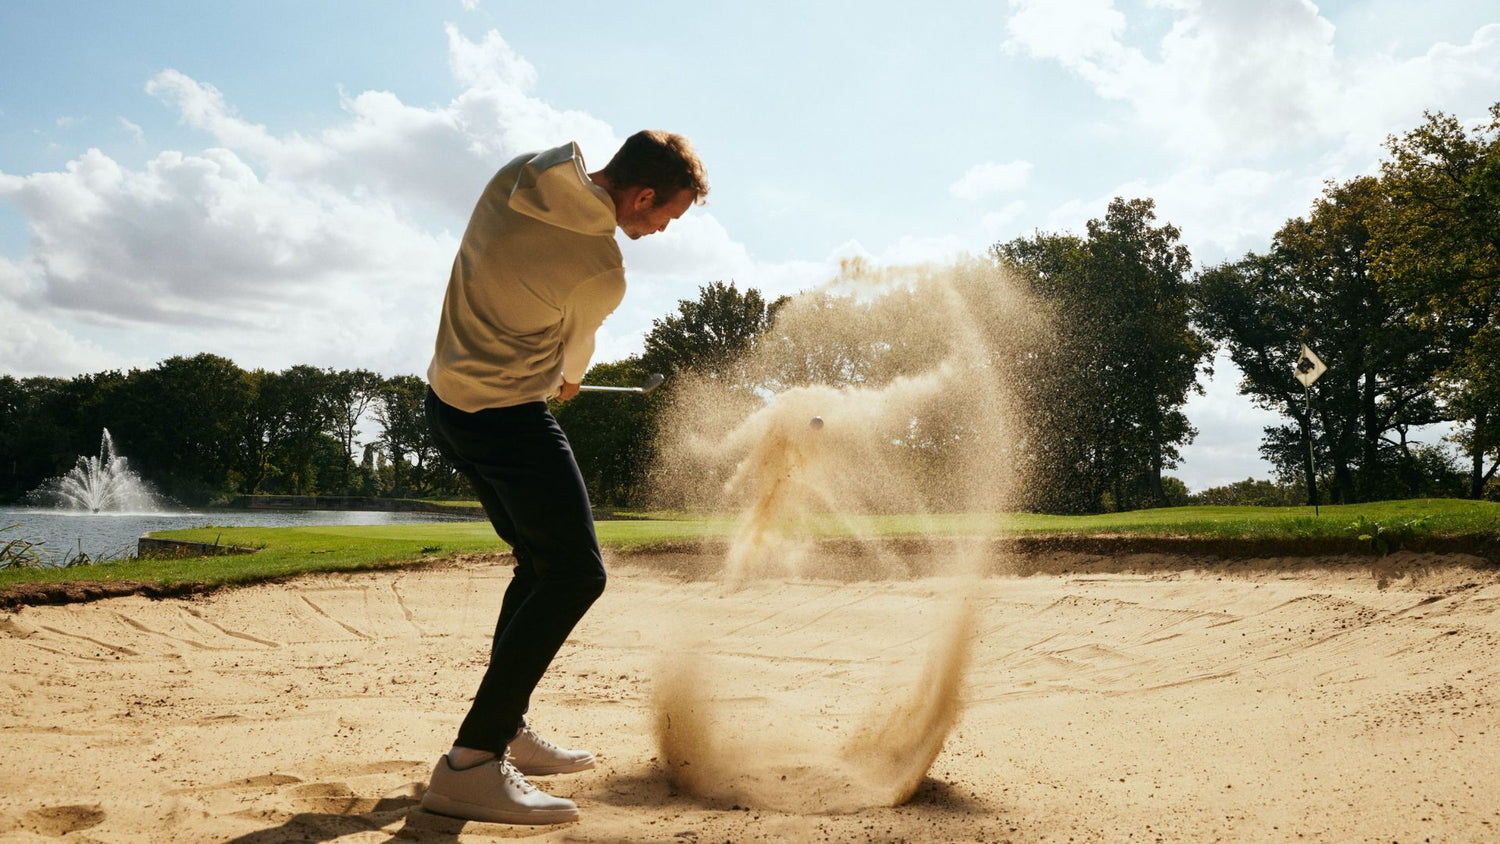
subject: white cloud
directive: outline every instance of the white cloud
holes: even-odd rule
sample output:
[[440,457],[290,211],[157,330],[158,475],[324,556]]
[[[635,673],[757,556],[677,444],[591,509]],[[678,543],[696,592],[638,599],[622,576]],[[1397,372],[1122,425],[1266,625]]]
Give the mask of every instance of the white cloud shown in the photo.
[[136,142],[143,142],[145,138],[142,127],[122,116],[117,118],[120,125]]
[[1273,477],[1272,466],[1260,457],[1259,450],[1264,428],[1285,421],[1278,414],[1255,406],[1245,397],[1237,393],[1242,374],[1225,353],[1218,353],[1214,363],[1215,375],[1205,383],[1205,394],[1190,396],[1183,410],[1199,432],[1193,443],[1183,448],[1181,465],[1168,473],[1181,478],[1191,492],[1197,492],[1254,477],[1265,480]]
[[1421,110],[1455,102],[1487,102],[1500,82],[1500,24],[1481,27],[1466,45],[1437,44],[1424,55],[1400,61],[1384,55],[1345,57],[1335,51],[1334,27],[1309,0],[1187,0],[1155,4],[1171,12],[1174,24],[1148,51],[1131,44],[1127,18],[1108,0],[1012,0],[1005,48],[1014,53],[1055,62],[1091,86],[1100,97],[1127,103],[1134,118],[1163,145],[1195,159],[1270,155],[1332,142],[1364,150],[1376,147],[1386,134],[1420,119]]
[[69,163],[66,173],[38,173],[26,178],[13,198],[30,220],[33,259],[45,280],[45,301],[62,310],[92,313],[96,318],[161,323],[216,314],[224,310],[271,305],[289,296],[322,299],[334,275],[358,272],[374,294],[382,283],[405,284],[416,257],[430,269],[432,238],[404,223],[387,202],[357,200],[319,185],[263,179],[231,150],[211,149],[199,155],[163,152],[139,171],[130,171],[96,149]]
[[704,282],[723,279],[751,271],[753,262],[744,246],[735,241],[719,221],[706,211],[693,210],[669,226],[666,231],[633,241],[622,240],[621,246],[629,272],[668,281],[687,281]]
[[558,109],[532,95],[537,71],[493,30],[474,43],[451,25],[447,29],[451,71],[464,90],[445,106],[426,108],[407,105],[390,92],[366,91],[352,97],[341,93],[340,103],[349,119],[310,138],[295,134],[276,138],[263,126],[239,118],[217,89],[174,70],[159,72],[147,85],[147,91],[177,108],[186,124],[210,133],[218,143],[241,154],[271,177],[293,181],[315,180],[349,193],[373,192],[397,200],[414,200],[443,212],[466,217],[480,189],[495,169],[516,154],[576,140],[591,162],[612,154],[620,141],[605,122],[579,111]]
[[1057,60],[1065,66],[1085,74],[1097,73],[1096,64],[1120,65],[1128,59],[1120,42],[1126,27],[1126,17],[1114,7],[1113,0],[1010,0],[1014,12],[1007,24],[1008,38],[1004,45],[1007,50],[1023,52],[1038,58]]
[[1218,170],[1195,162],[1158,180],[1134,179],[1117,185],[1102,195],[1087,199],[1070,199],[1048,212],[1046,230],[1083,234],[1088,220],[1102,218],[1111,198],[1150,198],[1156,201],[1157,224],[1170,223],[1182,228],[1182,241],[1193,248],[1195,261],[1213,263],[1267,247],[1272,235],[1290,218],[1305,214],[1323,187],[1322,175],[1297,171],[1231,167]]
[[[537,70],[492,31],[475,43],[448,27],[450,67],[461,91],[446,105],[417,108],[382,90],[338,95],[346,119],[315,134],[279,134],[239,114],[216,87],[171,69],[154,75],[145,89],[177,111],[183,123],[213,138],[206,150],[163,150],[137,169],[92,148],[58,171],[0,175],[0,193],[25,215],[32,243],[24,261],[0,263],[0,308],[26,314],[26,327],[0,345],[4,371],[55,374],[152,363],[175,354],[215,352],[248,367],[282,368],[299,362],[413,373],[424,371],[452,256],[474,200],[495,169],[517,154],[575,139],[591,161],[601,163],[620,143],[609,125],[586,113],[556,108],[533,95]],[[697,294],[698,285],[722,278],[775,295],[822,281],[832,272],[817,263],[766,265],[753,259],[712,215],[697,209],[664,233],[626,246],[633,294],[602,332],[596,361],[634,353],[651,320]],[[121,117],[126,132],[139,133],[139,127]]]
[[[274,160],[287,144],[274,138],[264,126],[250,123],[240,119],[224,100],[223,95],[212,85],[198,82],[176,70],[169,69],[158,74],[145,85],[146,92],[172,105],[178,110],[182,122],[189,126],[210,133],[225,147],[247,154],[252,158],[264,162]],[[305,143],[298,143],[309,154],[313,153]]]
[[248,366],[316,363],[410,368],[412,361],[386,342],[411,334],[417,314],[433,325],[442,281],[456,245],[451,236],[427,233],[406,223],[386,201],[363,202],[318,185],[293,185],[263,180],[231,151],[216,148],[197,155],[163,152],[139,171],[131,171],[94,149],[70,164],[65,173],[40,173],[0,186],[29,217],[32,239],[33,284],[0,286],[0,296],[28,312],[32,325],[50,323],[55,330],[32,337],[65,352],[71,345],[65,325],[91,325],[141,338],[121,350],[135,366],[175,354],[208,350],[228,354]]
[[973,253],[972,244],[966,239],[956,234],[929,236],[902,236],[875,257],[877,263],[886,266],[902,266],[924,264],[946,264]]
[[742,291],[754,288],[769,301],[821,285],[836,276],[840,254],[837,250],[821,261],[766,262],[757,259],[706,210],[694,209],[661,233],[634,241],[620,241],[626,262],[629,291],[618,311],[606,321],[596,339],[596,361],[616,360],[639,352],[654,319],[676,312],[678,301],[697,298],[701,286],[714,281],[732,282]]
[[972,166],[956,181],[948,187],[950,194],[961,199],[976,200],[992,194],[1016,191],[1024,187],[1029,180],[1032,164],[1021,159],[1004,164],[986,162]]
[[36,376],[71,377],[83,372],[100,371],[119,368],[120,364],[118,357],[90,341],[79,337],[46,320],[24,319],[18,324],[9,326],[0,337],[0,373],[26,377]]
[[[16,302],[18,304],[26,304],[29,297],[29,280],[20,267],[10,260],[0,257],[0,301]],[[18,310],[14,321],[24,321],[24,311]]]
[[479,44],[468,41],[455,26],[449,25],[446,29],[449,42],[449,66],[456,80],[461,84],[473,89],[488,90],[499,88],[513,88],[524,92],[534,87],[537,76],[536,68],[513,50],[495,30],[488,31]]
[[[0,313],[5,314],[5,330],[0,332],[0,374],[66,377],[85,371],[96,371],[118,366],[118,361],[97,344],[60,327],[41,313],[44,309],[35,296],[34,281],[26,268],[0,256]],[[4,180],[0,178],[0,190]]]
[[1023,200],[1016,200],[1007,204],[998,211],[989,212],[983,215],[980,220],[981,239],[986,244],[991,244],[1001,239],[1012,230],[1014,223],[1020,219],[1027,206]]

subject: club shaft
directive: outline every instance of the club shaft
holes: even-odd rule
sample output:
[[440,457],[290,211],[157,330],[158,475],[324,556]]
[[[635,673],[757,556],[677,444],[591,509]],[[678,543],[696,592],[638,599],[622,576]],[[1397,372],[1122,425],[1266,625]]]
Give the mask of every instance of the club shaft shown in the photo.
[[580,391],[596,392],[643,394],[650,392],[664,381],[664,376],[660,374],[652,374],[642,385],[633,387],[619,386],[589,385],[580,385]]
[[636,387],[602,386],[600,385],[580,385],[580,392],[600,392],[623,393],[639,393],[643,392],[642,388]]

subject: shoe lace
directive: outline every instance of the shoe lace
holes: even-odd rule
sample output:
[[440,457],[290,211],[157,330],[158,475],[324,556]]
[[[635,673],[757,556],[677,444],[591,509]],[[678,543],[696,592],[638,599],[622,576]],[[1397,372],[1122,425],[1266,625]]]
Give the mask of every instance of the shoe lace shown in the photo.
[[533,731],[529,727],[525,727],[522,731],[535,743],[548,751],[560,752],[561,748],[553,743],[542,737]]
[[510,756],[508,752],[505,756],[498,761],[503,778],[510,784],[515,786],[524,793],[530,793],[536,791],[536,787],[527,780],[510,761]]

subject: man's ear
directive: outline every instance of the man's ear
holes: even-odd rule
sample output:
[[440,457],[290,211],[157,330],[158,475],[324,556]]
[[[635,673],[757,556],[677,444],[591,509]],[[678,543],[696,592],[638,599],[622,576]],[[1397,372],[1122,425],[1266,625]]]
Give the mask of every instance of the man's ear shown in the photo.
[[647,187],[641,189],[636,195],[633,203],[636,210],[643,210],[654,207],[656,194],[653,188]]

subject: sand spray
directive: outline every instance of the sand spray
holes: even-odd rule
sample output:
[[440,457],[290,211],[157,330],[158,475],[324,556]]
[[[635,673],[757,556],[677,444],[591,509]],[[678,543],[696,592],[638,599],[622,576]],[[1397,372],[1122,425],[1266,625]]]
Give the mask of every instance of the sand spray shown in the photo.
[[[1021,333],[1040,330],[1040,320],[996,266],[975,260],[952,266],[877,270],[853,261],[828,286],[793,299],[738,368],[738,379],[688,377],[678,384],[661,426],[658,501],[671,506],[713,501],[738,513],[720,574],[727,601],[748,590],[773,589],[779,578],[810,578],[839,585],[818,623],[837,628],[841,606],[857,608],[879,598],[879,582],[911,578],[913,557],[938,563],[919,572],[931,582],[927,630],[879,630],[832,644],[841,656],[826,666],[814,658],[753,663],[702,631],[702,620],[684,619],[683,634],[663,656],[655,687],[655,727],[663,763],[677,786],[707,798],[793,812],[835,812],[902,804],[917,790],[960,714],[963,685],[975,629],[974,582],[992,563],[982,529],[969,530],[965,539],[945,538],[940,525],[956,513],[991,514],[1004,511],[1015,484],[1013,414],[1020,411],[1006,356]],[[896,544],[877,528],[888,518],[900,518],[910,533]]]

